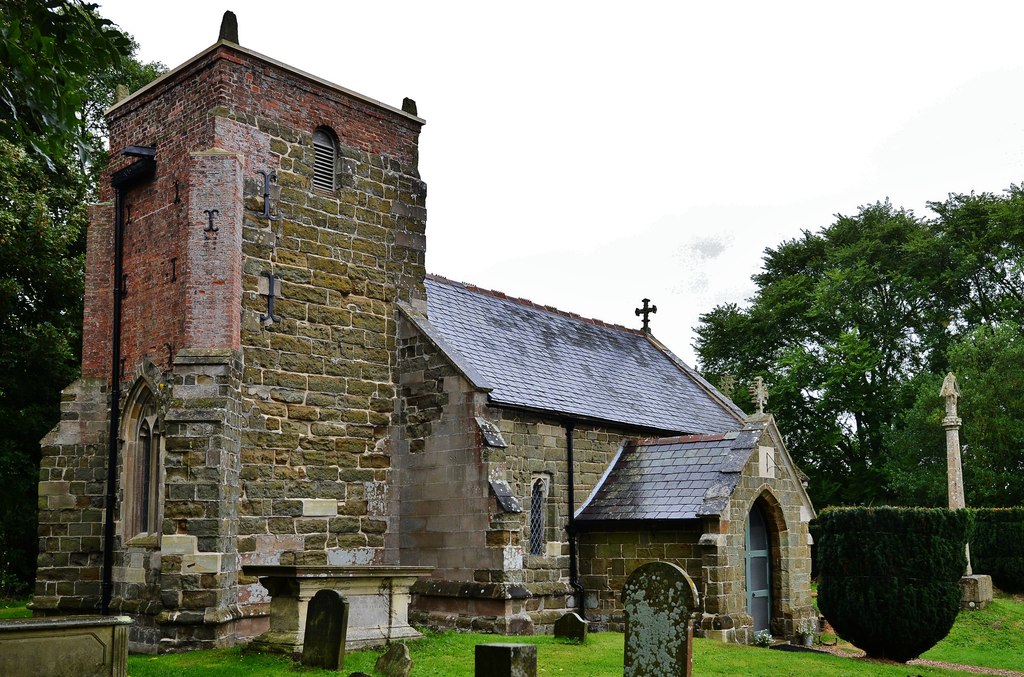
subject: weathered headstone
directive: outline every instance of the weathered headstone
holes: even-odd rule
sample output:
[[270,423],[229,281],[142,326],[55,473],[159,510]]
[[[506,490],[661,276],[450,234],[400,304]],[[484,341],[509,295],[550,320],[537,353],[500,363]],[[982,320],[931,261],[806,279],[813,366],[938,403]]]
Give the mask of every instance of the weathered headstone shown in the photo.
[[475,677],[537,677],[537,645],[527,644],[494,643],[475,645]]
[[375,665],[375,672],[385,677],[409,677],[413,663],[410,656],[408,648],[405,644],[399,643],[395,643],[390,646],[387,652],[378,658]]
[[570,612],[565,614],[554,623],[554,636],[557,638],[564,638],[576,641],[582,643],[586,642],[588,630],[589,622],[582,619],[579,615],[574,612]]
[[653,562],[640,567],[633,572],[624,585],[622,597],[626,620],[625,638],[624,677],[661,677],[667,675],[678,677],[690,677],[692,673],[692,630],[690,626],[690,614],[697,607],[698,597],[694,583],[679,566],[667,562]]
[[348,603],[338,592],[331,590],[319,590],[308,603],[301,661],[303,665],[332,670],[341,670],[344,665],[344,656],[349,607]]

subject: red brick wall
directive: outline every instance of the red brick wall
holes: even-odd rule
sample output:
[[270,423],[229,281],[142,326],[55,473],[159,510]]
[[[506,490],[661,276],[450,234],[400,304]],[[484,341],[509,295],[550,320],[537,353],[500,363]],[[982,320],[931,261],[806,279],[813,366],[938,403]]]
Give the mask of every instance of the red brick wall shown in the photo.
[[[116,154],[127,145],[157,146],[157,171],[154,180],[128,191],[124,202],[132,209],[124,233],[124,264],[128,293],[123,302],[122,343],[123,373],[128,377],[144,355],[162,369],[169,369],[172,353],[185,348],[238,347],[240,289],[222,287],[240,274],[241,260],[228,255],[229,243],[240,257],[240,241],[234,232],[216,234],[217,245],[195,249],[195,234],[206,225],[205,209],[219,209],[218,220],[228,218],[224,210],[242,209],[242,182],[257,183],[257,170],[277,168],[279,161],[266,138],[254,129],[257,125],[276,135],[283,130],[308,130],[327,124],[338,133],[340,144],[377,156],[386,156],[415,171],[419,122],[231,46],[220,46],[199,56],[151,87],[119,105],[109,115],[111,151]],[[89,235],[83,357],[83,376],[109,377],[112,302],[113,208],[95,209]],[[191,154],[216,148],[242,155],[244,164],[221,178],[205,172],[202,181],[210,187],[222,187],[232,195],[196,191]],[[116,156],[100,182],[101,201],[113,203],[109,175],[133,160]],[[246,125],[225,124],[224,116],[244,121]],[[219,300],[210,304],[210,289],[219,291]],[[234,222],[241,228],[240,212]]]

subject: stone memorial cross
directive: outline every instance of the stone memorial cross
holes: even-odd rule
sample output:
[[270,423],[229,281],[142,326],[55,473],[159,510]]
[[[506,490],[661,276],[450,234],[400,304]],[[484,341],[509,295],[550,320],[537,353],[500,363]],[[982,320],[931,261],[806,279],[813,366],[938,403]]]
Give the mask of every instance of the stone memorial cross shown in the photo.
[[690,617],[698,602],[698,594],[692,579],[678,566],[668,562],[652,562],[637,568],[625,582],[622,598],[626,620],[625,638],[624,677],[690,677],[692,673],[692,629]]
[[[965,508],[965,500],[959,435],[962,419],[958,417],[957,406],[957,401],[961,393],[954,374],[950,372],[944,379],[939,395],[945,399],[946,414],[942,421],[946,434],[948,505],[951,510],[961,509]],[[972,576],[972,568],[970,560],[969,545],[967,545],[967,557],[966,576]]]

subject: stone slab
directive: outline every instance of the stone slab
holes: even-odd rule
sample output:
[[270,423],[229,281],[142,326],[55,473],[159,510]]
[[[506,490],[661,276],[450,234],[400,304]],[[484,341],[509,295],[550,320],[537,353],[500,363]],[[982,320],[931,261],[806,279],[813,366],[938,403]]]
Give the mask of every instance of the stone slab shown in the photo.
[[133,622],[128,616],[73,616],[67,617],[16,619],[0,621],[0,675],[24,677],[125,677],[128,642],[128,628]]
[[537,677],[537,647],[532,644],[493,643],[476,645],[475,650],[475,677]]

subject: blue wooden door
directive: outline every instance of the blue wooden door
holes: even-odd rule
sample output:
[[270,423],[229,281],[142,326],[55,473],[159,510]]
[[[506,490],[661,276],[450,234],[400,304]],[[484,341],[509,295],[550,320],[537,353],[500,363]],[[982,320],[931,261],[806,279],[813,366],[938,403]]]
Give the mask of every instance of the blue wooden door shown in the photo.
[[770,626],[771,601],[770,592],[770,551],[767,526],[762,512],[756,504],[751,510],[747,519],[745,556],[746,562],[746,592],[748,613],[752,616],[755,631],[768,630]]

